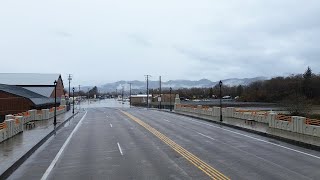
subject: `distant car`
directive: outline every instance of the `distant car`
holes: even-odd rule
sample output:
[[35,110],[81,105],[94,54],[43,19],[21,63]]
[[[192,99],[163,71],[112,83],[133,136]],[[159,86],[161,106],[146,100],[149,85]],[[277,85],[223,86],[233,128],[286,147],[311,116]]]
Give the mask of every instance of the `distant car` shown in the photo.
[[231,99],[233,97],[229,96],[223,96],[222,99]]
[[130,100],[131,99],[127,98],[123,100],[126,102],[129,102]]
[[200,102],[200,100],[198,99],[196,99],[192,101],[196,102]]

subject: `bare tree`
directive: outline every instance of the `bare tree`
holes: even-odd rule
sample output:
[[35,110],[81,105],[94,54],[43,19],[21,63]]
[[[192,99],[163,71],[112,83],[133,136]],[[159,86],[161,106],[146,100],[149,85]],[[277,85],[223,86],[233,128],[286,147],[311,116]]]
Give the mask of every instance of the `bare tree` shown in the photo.
[[311,112],[312,105],[310,101],[308,100],[306,96],[296,93],[294,93],[285,98],[282,102],[282,104],[284,107],[286,111],[288,111],[291,115],[298,116],[305,116]]

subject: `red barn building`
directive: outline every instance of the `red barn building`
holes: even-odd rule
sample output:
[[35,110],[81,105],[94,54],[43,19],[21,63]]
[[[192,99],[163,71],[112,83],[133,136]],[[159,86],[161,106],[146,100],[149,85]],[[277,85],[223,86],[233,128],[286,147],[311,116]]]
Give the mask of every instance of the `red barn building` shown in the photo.
[[[49,108],[54,106],[54,98],[49,98],[33,92],[31,91],[18,86],[6,85],[0,84],[0,121],[1,123],[4,119],[5,115],[19,113],[27,111],[31,109],[40,109]],[[58,102],[57,105],[59,104]]]
[[60,74],[44,74],[22,73],[0,73],[0,122],[3,121],[4,116],[8,114],[13,114],[18,113],[32,109],[39,109],[53,107],[54,105],[54,81],[57,81],[57,105],[60,104],[60,100],[61,96],[65,94],[64,89],[63,82]]

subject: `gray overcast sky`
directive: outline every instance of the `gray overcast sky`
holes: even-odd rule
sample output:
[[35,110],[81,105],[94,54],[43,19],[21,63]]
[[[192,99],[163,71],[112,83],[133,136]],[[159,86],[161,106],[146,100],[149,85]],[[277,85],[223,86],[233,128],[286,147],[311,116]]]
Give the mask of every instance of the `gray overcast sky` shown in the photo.
[[40,0],[0,0],[0,59],[2,72],[36,72],[43,73],[56,72],[60,73],[65,77],[69,73],[74,74],[74,84],[83,84],[87,85],[100,84],[121,80],[143,80],[145,74],[151,74],[155,80],[161,74],[164,80],[175,79],[184,79],[197,80],[203,78],[215,80],[237,77],[241,78],[245,77],[287,75],[293,73],[301,73],[310,65],[316,74],[320,72],[320,0],[223,0],[163,0],[159,1],[143,0],[58,0],[51,1]]

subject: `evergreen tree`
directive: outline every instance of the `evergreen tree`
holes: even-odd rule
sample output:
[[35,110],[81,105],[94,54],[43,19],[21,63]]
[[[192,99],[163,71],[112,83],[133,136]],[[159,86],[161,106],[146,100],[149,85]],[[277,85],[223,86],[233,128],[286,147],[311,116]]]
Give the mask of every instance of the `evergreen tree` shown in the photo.
[[214,94],[213,92],[213,88],[210,88],[209,94],[209,98],[212,98]]
[[307,80],[311,79],[312,77],[312,71],[310,67],[308,65],[308,67],[304,74],[303,75],[304,79]]
[[303,81],[303,89],[304,95],[308,98],[312,98],[313,96],[311,84],[312,75],[313,77],[312,71],[310,67],[309,66],[303,75],[304,80]]
[[237,95],[240,96],[242,95],[243,91],[243,86],[241,85],[240,84],[237,88]]

